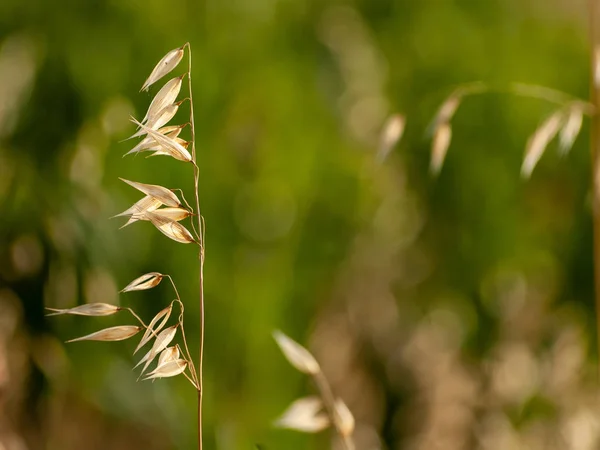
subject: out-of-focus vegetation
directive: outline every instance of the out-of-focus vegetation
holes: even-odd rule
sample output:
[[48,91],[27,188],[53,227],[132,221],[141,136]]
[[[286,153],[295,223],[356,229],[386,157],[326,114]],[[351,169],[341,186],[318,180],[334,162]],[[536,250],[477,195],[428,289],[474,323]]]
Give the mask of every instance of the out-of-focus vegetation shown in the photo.
[[[191,168],[165,159],[121,158],[130,146],[119,141],[132,133],[129,114],[141,115],[151,96],[137,91],[160,56],[190,40],[194,52],[194,90],[202,206],[207,225],[206,271],[205,446],[210,449],[292,449],[329,448],[328,433],[312,436],[272,428],[272,423],[290,402],[312,389],[282,358],[270,334],[277,327],[308,346],[356,417],[358,449],[595,449],[600,441],[600,412],[596,400],[591,228],[586,127],[569,155],[560,159],[553,144],[528,182],[519,175],[525,141],[555,105],[502,93],[473,96],[463,103],[453,122],[453,141],[439,178],[430,177],[428,127],[438,107],[456,85],[477,80],[501,86],[517,81],[552,87],[586,99],[589,61],[584,0],[425,1],[403,0],[248,0],[96,1],[1,0],[0,17],[0,447],[7,449],[194,448],[196,395],[184,378],[136,383],[137,372],[131,372],[134,342],[62,344],[63,340],[121,322],[112,318],[45,320],[43,306],[66,307],[97,301],[134,306],[146,319],[173,299],[167,286],[119,297],[117,291],[143,272],[156,271],[172,274],[187,305],[186,327],[194,355],[198,347],[196,249],[172,243],[146,222],[118,231],[121,221],[107,219],[137,200],[136,193],[116,177],[191,189]],[[380,129],[387,117],[398,111],[407,116],[405,137],[382,165],[374,160]]]

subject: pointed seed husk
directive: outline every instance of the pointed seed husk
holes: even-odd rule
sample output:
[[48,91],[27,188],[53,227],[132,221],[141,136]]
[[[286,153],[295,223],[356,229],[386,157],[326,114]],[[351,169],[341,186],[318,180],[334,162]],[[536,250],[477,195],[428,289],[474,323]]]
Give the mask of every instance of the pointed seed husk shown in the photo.
[[343,400],[338,398],[335,402],[334,407],[334,420],[337,428],[341,434],[345,437],[352,435],[355,425],[355,421],[353,415]]
[[550,115],[536,130],[529,140],[526,147],[525,154],[521,170],[522,176],[528,178],[540,159],[550,141],[555,137],[559,130],[564,119],[563,112],[559,110]]
[[444,161],[451,141],[452,133],[452,129],[449,123],[441,123],[435,131],[432,145],[430,169],[433,174],[437,175],[440,171]]
[[[154,337],[164,326],[168,320],[170,316],[172,309],[172,304],[157,313],[156,315],[152,320],[148,326],[141,340],[135,350],[133,355],[142,347]],[[160,324],[156,325],[159,320],[163,319]]]
[[121,290],[121,293],[150,289],[156,286],[160,283],[163,278],[163,275],[157,272],[152,272],[143,275],[139,277],[134,280]]
[[[170,190],[164,187],[157,185],[146,184],[132,181],[121,178],[120,179],[124,182],[147,195],[151,196],[163,203],[164,205],[172,207],[177,207],[181,206],[181,203],[176,195]],[[145,214],[148,211],[144,211]]]
[[173,346],[167,347],[160,353],[157,365],[157,369],[162,366],[162,365],[171,361],[179,359],[180,354],[179,349],[177,345]]
[[158,367],[153,371],[148,374],[144,379],[145,380],[160,378],[172,377],[180,374],[184,372],[187,366],[188,362],[183,359],[175,359],[177,360],[170,361]]
[[[163,135],[140,123],[133,119],[133,122],[139,125],[142,131],[146,132],[151,137],[161,146],[163,150],[167,152],[173,157],[179,160],[183,161],[190,162],[192,158],[189,152],[180,144],[175,140]],[[173,206],[172,204],[167,206]]]
[[330,424],[330,420],[323,411],[323,403],[321,399],[315,396],[311,396],[296,400],[292,403],[275,423],[277,427],[292,429],[308,433],[315,433],[327,428]]
[[141,89],[141,91],[147,90],[150,86],[173,70],[179,63],[182,59],[184,54],[184,47],[180,47],[172,50],[165,55],[157,64],[152,71],[148,78],[144,83]]
[[156,215],[164,217],[172,221],[180,221],[190,216],[192,214],[187,209],[181,208],[161,208],[152,212]]
[[125,325],[127,326],[118,326],[104,329],[79,338],[72,339],[67,341],[68,343],[72,342],[88,340],[95,341],[119,341],[127,339],[138,333],[142,328],[138,326]]
[[45,308],[52,312],[45,316],[63,315],[66,314],[72,315],[91,316],[105,316],[114,314],[121,310],[121,308],[114,305],[103,303],[88,303],[90,304],[81,305],[73,308],[65,309]]
[[387,157],[392,149],[400,140],[404,131],[406,119],[403,115],[395,114],[388,119],[384,125],[381,133],[379,149],[377,156],[378,162],[383,162]]
[[320,367],[317,361],[308,350],[296,342],[280,331],[273,332],[273,336],[287,360],[299,371],[308,374],[315,374],[320,371]]
[[192,235],[184,226],[177,222],[149,211],[146,216],[154,226],[166,236],[175,241],[180,243],[187,244],[195,242],[195,241]]
[[573,145],[581,129],[583,120],[583,108],[579,105],[575,104],[570,109],[566,120],[560,131],[559,139],[560,143],[560,151],[563,155],[568,153]]
[[168,346],[175,336],[177,329],[179,325],[177,324],[167,328],[159,333],[155,341],[151,350],[146,354],[142,360],[145,360],[145,364],[142,370],[142,375],[154,359],[154,358]]
[[142,123],[150,122],[161,110],[175,102],[180,91],[184,75],[171,79],[165,84],[155,96],[150,105]]

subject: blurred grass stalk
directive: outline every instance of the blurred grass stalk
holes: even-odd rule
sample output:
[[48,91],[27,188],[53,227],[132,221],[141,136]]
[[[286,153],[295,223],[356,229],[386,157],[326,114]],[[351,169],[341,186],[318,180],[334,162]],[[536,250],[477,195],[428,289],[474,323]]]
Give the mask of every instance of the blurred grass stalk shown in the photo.
[[590,30],[590,62],[591,66],[590,75],[590,101],[595,109],[591,117],[590,136],[591,149],[593,206],[592,210],[593,218],[594,284],[595,292],[596,326],[598,361],[598,375],[600,381],[600,116],[598,112],[600,106],[600,0],[589,0],[588,6],[589,10]]

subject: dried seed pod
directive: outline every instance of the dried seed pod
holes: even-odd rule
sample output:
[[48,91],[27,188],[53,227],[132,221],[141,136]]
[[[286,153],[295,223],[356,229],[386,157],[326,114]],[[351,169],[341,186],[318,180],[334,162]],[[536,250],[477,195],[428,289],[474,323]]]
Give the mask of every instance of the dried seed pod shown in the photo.
[[[130,154],[137,153],[144,151],[152,151],[157,150],[161,148],[157,142],[151,136],[147,136],[133,148],[124,155],[125,156]],[[161,134],[166,136],[172,139],[176,139],[185,125],[178,125],[176,126],[170,126],[162,127],[156,131]]]
[[65,314],[87,316],[105,316],[114,314],[121,310],[121,308],[114,305],[103,303],[91,303],[68,309],[45,308],[52,312],[45,316],[63,315]]
[[451,141],[452,129],[449,123],[442,123],[436,128],[434,135],[432,146],[430,169],[433,174],[438,174],[442,166]]
[[162,110],[166,107],[174,103],[178,96],[182,85],[182,81],[185,75],[171,79],[163,86],[153,99],[143,120],[142,123],[151,122],[154,117]]
[[119,292],[123,293],[132,291],[136,291],[150,289],[156,286],[160,283],[163,278],[163,275],[157,272],[152,272],[143,275],[137,278],[130,283],[123,289]]
[[156,215],[164,217],[172,221],[180,221],[190,216],[192,214],[187,209],[181,208],[161,208],[152,212]]
[[127,325],[125,326],[117,326],[101,330],[82,337],[69,340],[68,343],[72,342],[88,340],[95,341],[119,341],[127,339],[138,333],[142,328],[138,326],[133,326]]
[[176,333],[179,324],[176,324],[160,332],[157,336],[152,348],[138,363],[135,367],[139,365],[143,362],[145,362],[144,366],[142,370],[142,375],[146,370],[150,363],[151,364],[155,357],[166,348],[173,339]]
[[443,102],[438,111],[434,119],[433,124],[433,130],[437,129],[442,124],[450,122],[459,106],[463,98],[464,92],[462,88],[458,88]]
[[[174,117],[177,112],[181,102],[167,106],[160,111],[148,122],[147,127],[153,130],[157,130],[162,127],[166,124]],[[139,130],[127,139],[130,139],[142,136],[148,132],[140,128]]]
[[292,429],[308,433],[315,433],[327,428],[330,424],[330,420],[323,411],[323,403],[321,399],[315,396],[311,396],[295,400],[274,424],[279,427]]
[[[180,144],[175,140],[163,135],[140,123],[133,119],[133,122],[139,125],[141,129],[151,137],[161,146],[163,150],[176,159],[187,162],[190,162],[192,158],[189,152]],[[167,206],[173,206],[172,204]]]
[[282,352],[289,362],[299,371],[308,374],[317,374],[320,370],[320,366],[316,360],[309,351],[280,331],[275,331],[273,335]]
[[[141,340],[135,350],[133,355],[142,347],[154,337],[164,326],[168,320],[170,316],[172,309],[172,305],[169,306],[160,311],[152,320],[148,326]],[[156,326],[157,322],[162,319],[161,323]]]
[[[132,181],[121,178],[118,178],[138,190],[142,192],[147,195],[149,195],[160,201],[164,205],[172,207],[177,207],[181,206],[181,203],[176,195],[170,190],[164,187],[157,185],[146,184]],[[144,211],[144,214],[148,212],[149,211]]]
[[173,361],[179,359],[180,352],[178,346],[174,345],[176,346],[167,347],[160,353],[157,365],[157,369],[168,362]]
[[569,113],[565,122],[560,131],[559,139],[560,143],[560,150],[561,154],[565,154],[569,152],[581,129],[583,118],[583,109],[582,105],[576,103],[569,109]]
[[335,402],[334,407],[334,420],[336,427],[339,431],[342,436],[347,437],[353,434],[355,425],[355,421],[353,416],[347,406],[342,400],[338,398]]
[[143,85],[141,91],[147,90],[150,86],[173,70],[179,63],[183,57],[184,53],[184,47],[180,47],[169,52],[159,61],[152,71],[150,75]]
[[377,155],[377,159],[379,162],[383,162],[393,148],[401,138],[404,131],[406,121],[405,117],[399,114],[394,114],[388,119],[384,125],[381,133],[379,149]]
[[160,200],[150,195],[148,195],[141,199],[129,208],[121,213],[114,216],[112,218],[124,216],[131,216],[140,215],[147,211],[153,211],[159,207],[163,204]]
[[180,374],[184,372],[187,366],[188,362],[183,359],[175,359],[177,360],[170,361],[158,367],[153,371],[148,374],[144,379],[145,380],[160,378],[172,377]]
[[152,212],[147,212],[145,215],[151,222],[154,226],[166,236],[175,241],[180,243],[187,244],[195,242],[195,240],[190,232],[182,225],[175,221]]
[[522,176],[529,177],[542,155],[550,141],[555,137],[559,130],[564,119],[563,112],[559,110],[550,115],[538,128],[530,138],[526,146],[525,155],[522,166],[521,171]]

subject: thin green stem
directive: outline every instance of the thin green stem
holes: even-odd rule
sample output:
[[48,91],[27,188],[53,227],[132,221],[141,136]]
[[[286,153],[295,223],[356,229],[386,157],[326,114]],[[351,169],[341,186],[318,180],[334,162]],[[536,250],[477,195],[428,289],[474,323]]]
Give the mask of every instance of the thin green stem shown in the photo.
[[203,365],[204,343],[204,325],[205,319],[203,277],[204,255],[204,236],[202,224],[203,220],[201,214],[199,196],[199,168],[197,164],[195,141],[195,130],[194,111],[191,70],[192,70],[192,56],[191,47],[189,42],[184,45],[188,50],[188,84],[190,104],[190,118],[192,159],[194,167],[194,191],[196,207],[196,212],[198,219],[198,227],[200,231],[199,254],[199,298],[200,324],[198,376],[198,450],[202,450],[202,413],[203,391]]

